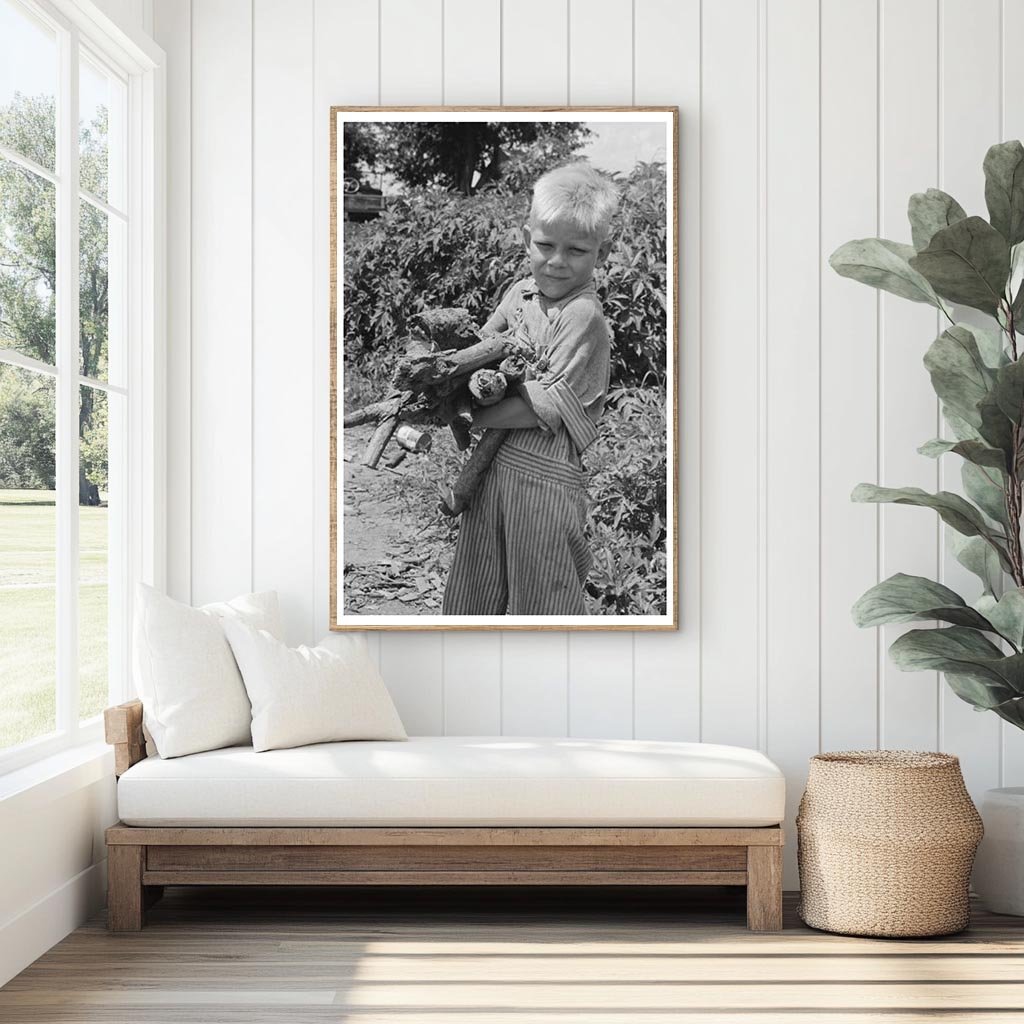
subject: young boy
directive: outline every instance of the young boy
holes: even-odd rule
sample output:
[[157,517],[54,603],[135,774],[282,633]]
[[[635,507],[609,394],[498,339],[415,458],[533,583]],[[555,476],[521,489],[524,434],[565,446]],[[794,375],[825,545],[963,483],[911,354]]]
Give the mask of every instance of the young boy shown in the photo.
[[605,262],[610,250],[610,224],[619,200],[615,186],[583,162],[549,171],[536,182],[529,217],[522,230],[533,276],[513,284],[484,328],[514,334],[531,345],[537,355],[537,375],[519,386],[517,393],[474,414],[473,427],[510,430],[469,509],[462,516],[458,542],[443,601],[444,615],[585,615],[583,586],[593,561],[584,534],[586,496],[580,455],[595,439],[609,384],[611,335],[593,282],[593,270]]

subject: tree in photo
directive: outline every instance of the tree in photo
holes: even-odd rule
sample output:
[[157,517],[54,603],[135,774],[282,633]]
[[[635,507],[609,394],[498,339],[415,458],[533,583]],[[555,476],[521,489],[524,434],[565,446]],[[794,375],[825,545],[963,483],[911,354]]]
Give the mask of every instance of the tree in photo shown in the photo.
[[574,158],[593,133],[583,124],[571,122],[551,123],[525,122],[454,122],[354,123],[345,126],[344,173],[357,179],[373,173],[387,173],[409,186],[435,186],[467,196],[500,182],[510,188],[521,188],[535,180],[542,172]]

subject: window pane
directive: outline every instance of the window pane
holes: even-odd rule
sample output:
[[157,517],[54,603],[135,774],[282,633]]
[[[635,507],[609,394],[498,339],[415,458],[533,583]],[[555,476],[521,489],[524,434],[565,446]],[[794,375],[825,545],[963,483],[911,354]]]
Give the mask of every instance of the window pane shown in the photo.
[[0,38],[4,43],[0,67],[0,143],[51,171],[55,170],[55,119],[58,73],[58,54],[56,34],[15,0],[0,0]]
[[125,383],[123,332],[125,301],[125,224],[84,201],[80,205],[79,284],[80,373],[84,376],[121,385]]
[[56,727],[55,689],[56,671],[56,511],[55,488],[55,390],[53,378],[0,363],[0,750],[53,731]]
[[53,365],[55,361],[55,301],[56,275],[55,188],[50,182],[11,162],[0,159],[0,349],[11,349]]
[[109,675],[109,604],[108,600],[110,533],[109,401],[106,392],[83,386],[80,390],[79,426],[80,440],[79,511],[79,641],[80,717],[83,721],[97,715],[108,705]]
[[79,108],[80,184],[82,189],[120,209],[124,209],[124,135],[126,104],[126,90],[124,84],[109,73],[85,51],[80,51],[79,76]]

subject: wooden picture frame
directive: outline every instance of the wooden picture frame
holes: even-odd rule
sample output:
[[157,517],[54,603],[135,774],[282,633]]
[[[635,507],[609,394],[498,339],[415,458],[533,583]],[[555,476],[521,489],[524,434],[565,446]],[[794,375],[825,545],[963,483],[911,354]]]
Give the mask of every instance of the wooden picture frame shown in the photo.
[[[679,237],[678,107],[358,107],[336,106],[330,109],[330,624],[331,630],[673,630],[678,628],[678,411]],[[509,606],[505,614],[446,614],[442,601],[454,536],[445,547],[432,540],[435,557],[391,557],[394,537],[414,536],[381,481],[417,489],[405,503],[426,520],[432,537],[447,526],[439,512],[436,529],[428,515],[459,469],[446,426],[430,428],[451,450],[419,455],[419,424],[402,433],[404,449],[392,448],[395,461],[406,458],[406,468],[383,468],[381,450],[406,407],[386,405],[400,396],[384,371],[399,360],[409,334],[405,313],[415,304],[470,307],[463,294],[479,299],[486,289],[448,290],[448,302],[426,302],[427,289],[411,288],[388,261],[393,250],[412,250],[426,236],[417,211],[427,207],[441,228],[470,219],[487,203],[518,207],[502,236],[500,216],[488,223],[505,248],[494,259],[514,260],[507,246],[520,244],[523,281],[530,276],[526,244],[510,242],[530,211],[530,192],[507,184],[466,197],[461,208],[448,187],[409,184],[378,164],[378,186],[354,159],[364,132],[379,142],[390,133],[484,130],[515,134],[533,131],[554,149],[575,130],[590,131],[589,151],[576,152],[603,173],[632,144],[651,148],[627,175],[619,166],[610,168],[623,199],[614,226],[632,216],[637,204],[629,200],[638,179],[665,218],[651,251],[627,251],[640,270],[628,266],[613,225],[612,256],[595,277],[612,334],[612,377],[605,408],[637,433],[638,458],[623,452],[618,432],[601,449],[601,434],[595,443],[602,486],[600,501],[590,494],[587,544],[600,567],[581,583],[586,614],[518,612]],[[523,181],[535,180],[536,158],[507,157],[496,143],[490,162],[512,161]],[[641,430],[612,402],[646,391]],[[616,481],[629,480],[635,466],[649,500],[618,498]],[[507,278],[471,317],[477,329],[508,289]],[[662,309],[641,326],[629,303],[641,310],[652,293]],[[455,469],[439,480],[426,479],[440,461]],[[604,287],[602,272],[628,284]],[[427,261],[422,258],[405,272],[409,281]],[[664,428],[664,437],[648,427],[651,418]],[[376,420],[358,422],[367,405]],[[423,149],[424,176],[433,168]],[[639,533],[623,535],[636,519]],[[484,180],[478,168],[468,186]],[[431,354],[448,349],[430,341]],[[479,264],[467,257],[467,275]],[[378,347],[387,345],[387,355],[378,359]],[[568,162],[554,155],[551,167]]]

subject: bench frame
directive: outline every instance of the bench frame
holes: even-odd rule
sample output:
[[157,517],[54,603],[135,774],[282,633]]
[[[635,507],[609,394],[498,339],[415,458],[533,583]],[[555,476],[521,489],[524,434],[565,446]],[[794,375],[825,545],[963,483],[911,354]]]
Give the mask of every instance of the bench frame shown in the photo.
[[[747,886],[747,927],[754,931],[777,931],[782,929],[782,829],[777,826],[755,828],[577,827],[135,827],[119,823],[106,830],[108,853],[108,927],[112,932],[141,930],[146,908],[161,897],[165,885],[422,885],[716,885]],[[106,740],[115,747],[115,771],[118,777],[147,755],[140,701],[131,701],[104,712]]]

